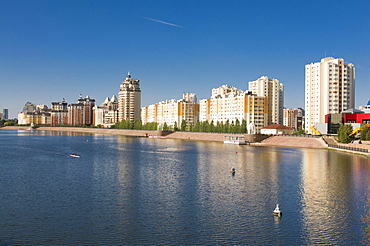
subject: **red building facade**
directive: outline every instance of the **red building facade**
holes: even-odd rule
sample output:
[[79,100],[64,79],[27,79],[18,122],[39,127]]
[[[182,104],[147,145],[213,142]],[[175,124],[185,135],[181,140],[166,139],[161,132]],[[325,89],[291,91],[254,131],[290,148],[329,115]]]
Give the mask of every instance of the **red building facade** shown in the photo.
[[70,104],[68,107],[68,124],[74,126],[78,126],[89,125],[93,124],[93,108],[95,105],[95,100],[90,98],[88,95],[86,98],[82,98],[81,94],[78,100],[78,103],[74,104]]

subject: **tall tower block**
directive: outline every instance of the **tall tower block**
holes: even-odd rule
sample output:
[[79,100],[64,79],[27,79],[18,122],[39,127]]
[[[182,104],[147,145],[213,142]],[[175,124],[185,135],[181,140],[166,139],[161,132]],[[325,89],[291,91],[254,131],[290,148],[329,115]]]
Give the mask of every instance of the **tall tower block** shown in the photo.
[[141,99],[140,80],[134,79],[131,76],[129,72],[125,79],[120,85],[120,90],[118,94],[118,106],[119,114],[118,121],[127,120],[133,121],[137,119],[140,120],[141,114],[140,115],[141,105]]
[[306,132],[311,132],[311,127],[315,126],[316,123],[325,123],[325,115],[330,114],[336,114],[351,108],[354,108],[355,96],[355,69],[353,63],[345,64],[344,59],[340,58],[327,57],[318,62],[305,65],[305,110],[306,112],[305,127]]
[[258,79],[254,81],[249,81],[249,91],[258,96],[264,96],[268,98],[268,125],[273,124],[283,124],[283,118],[284,96],[284,86],[279,80],[275,79],[270,79],[266,76],[263,76]]

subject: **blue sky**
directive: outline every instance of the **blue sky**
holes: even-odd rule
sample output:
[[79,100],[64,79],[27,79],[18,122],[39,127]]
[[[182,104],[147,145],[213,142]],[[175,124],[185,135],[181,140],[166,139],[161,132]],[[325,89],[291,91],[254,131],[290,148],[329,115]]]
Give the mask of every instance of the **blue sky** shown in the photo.
[[279,79],[285,86],[285,106],[290,108],[304,107],[304,65],[317,62],[326,55],[344,59],[346,63],[353,63],[356,68],[356,107],[366,104],[370,97],[370,1],[331,1],[286,1],[282,0],[238,1],[197,0],[169,1],[127,1],[41,0],[0,0],[0,108],[8,108],[10,117],[16,117],[27,101],[50,106],[52,102],[64,99],[69,103],[76,102],[80,94],[96,99],[98,106],[108,97],[118,93],[120,84],[130,70],[132,77],[141,81],[142,107],[168,99],[180,99],[185,91],[196,93],[199,99],[210,98],[212,88],[227,84],[244,90],[248,90],[248,82],[263,76]]

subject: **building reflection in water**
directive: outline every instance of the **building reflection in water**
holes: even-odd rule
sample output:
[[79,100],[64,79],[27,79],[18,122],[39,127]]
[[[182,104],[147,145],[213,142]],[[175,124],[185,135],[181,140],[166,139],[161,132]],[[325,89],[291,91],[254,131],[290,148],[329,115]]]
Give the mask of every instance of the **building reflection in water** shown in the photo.
[[[232,224],[234,232],[243,233],[249,227],[266,227],[266,220],[272,220],[271,213],[278,199],[281,154],[279,150],[266,152],[261,148],[255,148],[251,151],[245,146],[235,146],[209,142],[190,142],[174,140],[118,138],[118,150],[117,157],[119,161],[118,166],[119,197],[122,210],[120,214],[122,223],[126,229],[129,225],[131,236],[140,233],[151,233],[159,235],[165,231],[170,235],[181,237],[185,227],[187,232],[194,236],[199,235],[199,231],[210,230],[221,239],[231,237],[227,234]],[[237,173],[234,177],[230,172],[231,168],[235,168]],[[136,214],[126,214],[127,211],[136,211]],[[136,221],[143,221],[141,225]],[[266,207],[271,209],[266,211]],[[252,213],[256,215],[251,217]]]
[[301,190],[302,194],[302,212],[306,233],[306,239],[309,244],[314,244],[333,241],[338,242],[346,242],[351,236],[347,229],[353,228],[357,222],[352,221],[357,217],[353,214],[356,208],[357,195],[353,186],[360,182],[353,173],[356,172],[356,160],[364,160],[364,158],[357,158],[352,154],[333,152],[335,151],[313,150],[304,150],[303,154]]
[[359,194],[365,194],[364,201],[361,201],[361,204],[365,204],[365,206],[358,206],[363,208],[364,210],[362,218],[363,228],[362,226],[363,242],[364,245],[370,245],[370,184],[369,179],[370,175],[369,162],[360,156],[356,156],[353,158],[354,176],[354,185]]
[[[120,224],[116,229],[125,234],[126,238],[140,238],[140,234],[165,237],[170,241],[181,241],[182,237],[200,237],[198,243],[205,242],[215,235],[218,242],[242,235],[247,231],[267,231],[272,229],[271,222],[277,236],[287,235],[283,228],[289,228],[289,232],[299,236],[289,242],[301,244],[301,238],[308,244],[333,243],[344,244],[352,241],[348,228],[353,231],[358,223],[357,203],[361,194],[356,193],[362,185],[369,198],[368,183],[368,159],[361,157],[357,158],[355,155],[326,150],[241,146],[225,145],[220,143],[122,137],[118,137],[112,142],[110,159],[104,160],[104,166],[96,162],[95,168],[111,168],[111,170],[96,170],[97,179],[108,180],[107,185],[115,184],[117,194],[112,194],[113,199],[117,199],[115,215]],[[277,203],[281,203],[284,215],[280,220],[272,217],[272,211]],[[370,237],[370,216],[364,218],[365,240]],[[247,244],[259,244],[254,238],[264,239],[264,235],[257,237],[248,237]],[[235,176],[230,173],[231,167],[236,169]],[[113,173],[117,176],[102,177]],[[101,193],[106,188],[101,184]],[[213,232],[207,235],[203,231]]]

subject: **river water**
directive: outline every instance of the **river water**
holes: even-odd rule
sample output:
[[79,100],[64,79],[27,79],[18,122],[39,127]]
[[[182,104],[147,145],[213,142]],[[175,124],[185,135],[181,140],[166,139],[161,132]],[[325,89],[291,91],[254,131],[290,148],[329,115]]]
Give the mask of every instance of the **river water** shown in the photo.
[[[369,187],[370,159],[364,156],[327,150],[271,147],[237,146],[214,142],[190,141],[113,136],[70,134],[54,132],[34,132],[10,130],[0,130],[0,245],[318,245],[370,245],[370,192]],[[282,218],[275,217],[271,214],[278,202],[283,212]],[[68,155],[73,152],[78,153],[81,158],[73,158]],[[235,176],[230,173],[231,167],[236,169]]]

